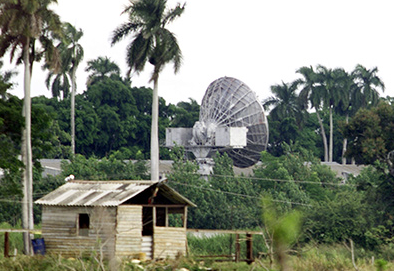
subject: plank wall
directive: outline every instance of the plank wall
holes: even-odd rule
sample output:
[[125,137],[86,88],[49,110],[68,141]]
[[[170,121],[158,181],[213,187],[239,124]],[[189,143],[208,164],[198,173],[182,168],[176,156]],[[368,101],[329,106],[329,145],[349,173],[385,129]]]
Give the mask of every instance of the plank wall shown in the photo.
[[[43,206],[42,217],[42,236],[45,242],[47,253],[55,254],[59,254],[65,257],[71,257],[83,255],[90,255],[94,251],[96,257],[104,257],[108,258],[114,256],[115,242],[115,225],[116,207],[111,207],[107,208],[101,207],[65,207]],[[78,236],[78,218],[80,213],[89,214],[90,220],[89,236]]]
[[139,257],[139,253],[141,252],[142,234],[142,206],[128,205],[118,206],[117,219],[117,223],[116,246],[115,244],[116,252],[116,256],[124,256]]
[[154,245],[153,244],[154,252],[153,258],[168,258],[166,257],[175,258],[179,254],[186,255],[186,228],[182,227],[154,227],[154,235],[153,239]]

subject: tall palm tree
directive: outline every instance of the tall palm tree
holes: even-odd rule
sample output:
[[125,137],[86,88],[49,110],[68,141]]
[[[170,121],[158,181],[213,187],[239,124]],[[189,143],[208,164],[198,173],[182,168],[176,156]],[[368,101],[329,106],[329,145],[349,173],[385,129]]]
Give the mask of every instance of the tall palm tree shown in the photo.
[[375,67],[371,69],[368,69],[363,66],[358,64],[353,71],[352,74],[354,81],[357,86],[357,89],[354,94],[354,100],[355,104],[359,107],[367,108],[371,106],[375,106],[378,102],[379,96],[378,87],[383,91],[385,90],[385,86],[382,80],[377,75],[378,69],[379,68]]
[[299,95],[301,103],[303,104],[304,108],[308,108],[310,103],[310,107],[315,109],[317,118],[320,126],[320,130],[322,137],[323,144],[324,150],[324,161],[329,161],[328,152],[328,146],[327,139],[322,119],[319,112],[323,105],[323,100],[326,100],[327,93],[320,81],[319,76],[314,70],[312,66],[308,67],[305,66],[295,71],[303,76],[300,83],[301,87],[300,95]]
[[69,23],[64,23],[64,40],[61,44],[60,50],[62,57],[63,64],[68,67],[68,74],[71,79],[71,110],[70,114],[71,124],[71,145],[72,155],[75,155],[75,104],[76,82],[76,72],[79,65],[83,59],[84,53],[83,48],[78,42],[83,35],[83,31],[80,29],[78,30]]
[[271,119],[280,121],[286,118],[290,117],[294,118],[299,126],[301,126],[304,119],[304,109],[303,111],[301,105],[299,102],[298,96],[296,92],[301,81],[298,80],[291,83],[287,84],[283,82],[281,85],[275,85],[271,86],[271,91],[274,96],[269,97],[263,101],[263,106],[266,111],[271,107],[274,107],[270,112]]
[[[349,117],[355,113],[357,107],[354,103],[354,97],[356,89],[356,85],[353,80],[353,76],[351,74],[345,73],[343,79],[344,80],[340,80],[340,87],[342,90],[342,94],[339,100],[338,104],[335,108],[335,112],[340,115],[345,117],[345,122],[347,125],[349,121]],[[346,156],[347,146],[347,138],[345,137],[343,138],[342,153],[342,164],[346,164]]]
[[[72,155],[75,155],[75,104],[76,82],[76,71],[84,55],[83,47],[78,42],[83,35],[83,31],[80,29],[78,30],[69,23],[64,23],[62,27],[63,29],[63,37],[57,37],[60,41],[57,47],[60,53],[61,61],[61,67],[60,71],[56,72],[49,70],[46,80],[46,85],[48,89],[51,88],[53,97],[60,97],[60,92],[63,92],[63,99],[67,98],[70,92],[70,85],[71,87],[71,108],[70,116],[71,124],[70,122],[71,130],[71,145]],[[48,65],[44,65],[44,68],[48,68]]]
[[[25,118],[25,125],[22,138],[22,160],[25,166],[23,177],[23,192],[24,196],[22,206],[22,225],[26,229],[34,227],[33,215],[32,186],[33,179],[32,164],[31,133],[31,100],[30,89],[32,70],[34,61],[43,57],[53,70],[60,68],[60,63],[56,49],[51,40],[51,33],[56,32],[60,33],[61,25],[59,16],[50,9],[49,5],[58,1],[54,0],[28,0],[30,1],[0,0],[0,57],[4,56],[5,52],[10,52],[11,62],[14,58],[16,53],[19,52],[18,58],[24,65],[24,99],[23,114]],[[24,247],[25,253],[30,253],[30,234],[24,234]],[[36,46],[38,42],[42,47]]]
[[330,129],[329,138],[329,146],[328,161],[331,162],[333,161],[333,110],[337,107],[341,100],[348,99],[348,93],[344,93],[348,88],[344,86],[347,84],[347,74],[342,68],[330,69],[318,64],[317,70],[319,77],[320,83],[324,86],[325,90],[325,97],[323,100],[324,105],[329,109],[329,125]]
[[109,58],[107,57],[98,57],[97,59],[91,60],[87,62],[87,68],[84,70],[91,73],[88,77],[87,81],[87,85],[88,87],[100,81],[105,78],[114,76],[119,77],[120,75],[120,69],[118,65]]
[[111,45],[113,45],[129,35],[133,35],[133,39],[127,48],[127,63],[130,68],[130,71],[141,72],[144,68],[147,61],[154,66],[152,75],[150,81],[154,84],[152,102],[151,152],[151,179],[156,182],[159,178],[159,151],[158,128],[158,84],[159,74],[167,63],[173,62],[175,74],[179,70],[182,58],[182,54],[175,35],[166,28],[167,24],[171,22],[183,13],[185,5],[182,6],[178,3],[175,8],[169,9],[166,8],[167,0],[144,0],[136,1],[130,0],[130,5],[126,7],[123,13],[129,14],[129,20],[120,26],[113,32]]

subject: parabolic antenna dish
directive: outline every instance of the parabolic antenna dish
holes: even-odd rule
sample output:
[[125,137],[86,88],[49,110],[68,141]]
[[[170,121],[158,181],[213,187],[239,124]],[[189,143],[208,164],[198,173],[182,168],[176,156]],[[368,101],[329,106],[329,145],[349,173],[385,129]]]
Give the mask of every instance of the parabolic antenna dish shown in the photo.
[[260,160],[261,151],[265,151],[268,143],[268,123],[261,104],[258,100],[255,93],[245,84],[237,79],[229,77],[223,77],[216,80],[209,85],[201,104],[199,121],[204,123],[208,126],[213,125],[217,127],[245,127],[248,129],[247,136],[247,145],[243,148],[234,148],[219,150],[222,152],[227,152],[230,158],[232,158],[234,165],[241,168],[245,168],[253,165]]

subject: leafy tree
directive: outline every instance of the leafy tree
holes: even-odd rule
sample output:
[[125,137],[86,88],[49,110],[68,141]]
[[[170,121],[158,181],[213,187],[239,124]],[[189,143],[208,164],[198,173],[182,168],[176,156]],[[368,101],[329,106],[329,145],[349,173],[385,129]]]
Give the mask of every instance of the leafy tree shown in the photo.
[[384,102],[382,102],[377,107],[369,109],[370,110],[364,109],[359,110],[349,123],[345,127],[343,131],[344,136],[348,138],[349,144],[347,155],[351,157],[356,157],[357,163],[372,164],[378,160],[382,162],[386,161],[388,153],[394,149],[393,141],[391,139],[394,129],[394,107]]
[[196,121],[198,121],[199,117],[200,107],[197,102],[193,99],[189,98],[189,102],[181,102],[177,103],[176,107],[173,114],[172,119],[170,123],[171,127],[193,127]]
[[270,127],[269,143],[267,148],[269,153],[277,157],[278,157],[284,154],[283,143],[291,144],[297,140],[299,136],[299,129],[294,118],[289,117],[278,121],[272,120],[271,116],[268,116],[269,127]]
[[[24,173],[24,193],[25,197],[23,201],[23,226],[25,229],[34,227],[33,223],[32,181],[33,177],[32,164],[31,137],[31,110],[30,87],[33,62],[43,56],[53,69],[57,69],[59,64],[57,51],[50,38],[49,33],[60,32],[60,20],[57,14],[49,9],[49,5],[57,2],[54,0],[37,0],[16,2],[11,0],[3,0],[0,6],[0,27],[1,31],[0,46],[0,58],[9,50],[12,61],[19,47],[21,54],[20,61],[24,63],[24,104],[25,128],[23,135],[22,146],[22,159],[26,167]],[[25,253],[30,251],[28,234],[24,234]],[[42,48],[36,48],[36,42],[41,42]]]
[[215,160],[214,175],[209,177],[209,181],[203,180],[197,172],[198,166],[195,162],[185,159],[184,149],[180,147],[172,148],[171,157],[174,160],[172,173],[168,177],[169,185],[173,187],[179,192],[197,205],[197,208],[190,208],[188,218],[188,227],[194,228],[213,229],[230,229],[253,228],[260,226],[261,209],[259,203],[261,190],[257,184],[251,180],[234,176],[231,159],[226,155],[216,155]]
[[0,168],[4,170],[6,174],[14,172],[18,172],[23,165],[18,158],[20,151],[21,135],[23,127],[23,119],[21,113],[22,109],[21,102],[16,96],[12,96],[7,100],[0,99]]
[[99,159],[91,157],[88,159],[81,155],[76,155],[74,160],[69,162],[67,160],[62,161],[62,174],[63,178],[72,174],[78,179],[89,180],[138,180],[147,179],[148,175],[146,174],[147,170],[144,161],[137,161],[135,164],[131,161],[118,160],[115,155],[111,155],[107,158]]
[[301,165],[303,160],[299,160],[296,166],[290,166],[290,156],[293,154],[288,154],[281,157],[277,158],[263,151],[262,158],[262,165],[258,166],[254,171],[254,176],[260,179],[260,185],[262,190],[270,194],[275,201],[282,202],[281,208],[282,212],[286,212],[296,206],[308,205],[311,199],[298,183],[299,179],[293,175],[300,175],[296,173],[307,166]]
[[363,202],[363,198],[361,194],[354,190],[344,190],[337,193],[334,198],[330,198],[314,203],[312,208],[306,213],[305,223],[304,228],[310,238],[317,241],[330,243],[346,241],[347,239],[351,239],[358,243],[364,243],[364,234],[369,225],[367,218],[364,214],[367,213],[367,205]]
[[129,21],[120,26],[113,32],[112,41],[112,45],[118,42],[126,36],[132,34],[135,36],[127,49],[127,63],[131,70],[138,72],[142,71],[147,61],[154,66],[154,70],[150,79],[154,84],[153,92],[152,109],[151,146],[151,176],[152,180],[159,180],[159,146],[158,123],[159,108],[158,93],[158,81],[159,75],[166,63],[173,62],[175,73],[179,70],[182,58],[181,51],[177,42],[175,35],[166,28],[167,24],[172,21],[183,13],[184,7],[179,4],[173,9],[166,10],[167,0],[145,0],[143,1],[130,1],[130,5],[125,8],[124,13],[128,13],[129,17]]
[[[10,96],[7,100],[0,100],[0,168],[4,171],[4,175],[1,179],[0,186],[0,197],[3,200],[0,204],[0,209],[1,213],[0,218],[1,222],[7,221],[14,225],[21,219],[21,206],[14,204],[22,201],[22,186],[20,180],[24,164],[17,158],[20,151],[22,130],[23,130],[24,119],[21,114],[23,102],[18,98],[14,96]],[[34,164],[33,171],[34,189],[36,188],[37,182],[41,182],[41,166],[37,159],[44,157],[50,157],[59,158],[55,156],[64,151],[60,143],[59,136],[62,132],[54,121],[50,112],[47,112],[42,104],[36,104],[33,97],[32,106],[32,149]],[[37,218],[40,215],[34,213],[34,221],[38,222]],[[39,211],[35,207],[34,212]],[[35,190],[35,194],[40,193]]]
[[[12,88],[13,84],[11,81],[11,79],[15,74],[16,76],[17,72],[10,70],[6,71],[1,71],[0,74],[0,98],[5,99],[7,99],[8,95],[6,92],[10,89]],[[3,62],[1,59],[0,61],[0,68],[1,70],[3,66]]]

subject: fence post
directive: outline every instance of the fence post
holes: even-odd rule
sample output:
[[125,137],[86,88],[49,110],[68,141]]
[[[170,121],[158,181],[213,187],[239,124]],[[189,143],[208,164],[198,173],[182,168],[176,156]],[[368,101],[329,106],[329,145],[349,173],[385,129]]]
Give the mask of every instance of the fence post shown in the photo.
[[235,261],[238,262],[239,262],[240,258],[240,245],[239,234],[236,234],[235,250]]
[[250,234],[246,234],[246,241],[247,257],[247,263],[250,264],[253,262],[253,245],[252,234],[248,233]]
[[4,256],[5,258],[9,257],[9,232],[5,232],[4,239]]

